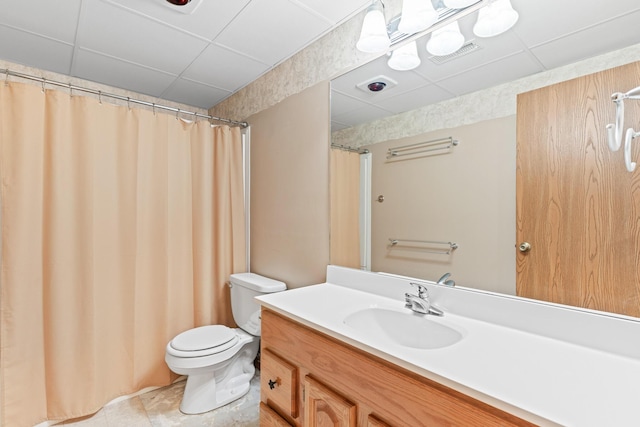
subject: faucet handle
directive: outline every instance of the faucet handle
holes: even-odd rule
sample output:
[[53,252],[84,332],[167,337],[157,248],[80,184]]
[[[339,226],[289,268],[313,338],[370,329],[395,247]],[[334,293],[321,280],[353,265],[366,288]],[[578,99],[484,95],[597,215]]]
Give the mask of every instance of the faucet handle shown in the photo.
[[423,285],[418,283],[410,282],[410,286],[411,285],[417,288],[418,293],[418,297],[423,298],[423,299],[428,298],[428,292],[427,288]]

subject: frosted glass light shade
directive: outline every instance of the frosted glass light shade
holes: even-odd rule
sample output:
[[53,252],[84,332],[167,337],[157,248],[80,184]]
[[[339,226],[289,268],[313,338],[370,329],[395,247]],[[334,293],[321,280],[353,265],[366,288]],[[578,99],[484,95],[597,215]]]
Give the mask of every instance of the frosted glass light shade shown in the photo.
[[474,4],[478,2],[478,0],[444,0],[444,4],[447,8],[456,9],[460,9],[465,8]]
[[416,41],[413,41],[393,51],[389,60],[388,61],[388,66],[393,69],[399,71],[405,71],[414,69],[420,65],[421,61],[418,54]]
[[406,34],[413,34],[425,30],[434,24],[438,18],[438,14],[435,10],[431,1],[432,0],[403,0],[401,18],[398,26],[398,30]]
[[390,40],[387,31],[386,23],[383,11],[383,7],[380,1],[375,1],[368,9],[364,19],[360,37],[356,45],[357,49],[363,52],[375,53],[384,51],[390,47]]
[[445,56],[454,53],[464,45],[465,37],[461,34],[458,23],[459,22],[455,21],[433,32],[430,39],[427,43],[427,51],[435,56]]
[[490,37],[498,35],[510,29],[517,22],[519,15],[512,7],[510,0],[494,0],[484,7],[480,9],[478,19],[473,29],[474,34],[479,37]]

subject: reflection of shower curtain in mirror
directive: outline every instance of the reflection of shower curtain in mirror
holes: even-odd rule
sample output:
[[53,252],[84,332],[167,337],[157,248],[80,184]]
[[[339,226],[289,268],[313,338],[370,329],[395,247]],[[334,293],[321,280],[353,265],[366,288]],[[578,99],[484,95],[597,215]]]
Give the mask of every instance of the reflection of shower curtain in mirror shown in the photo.
[[332,148],[330,164],[331,173],[330,178],[331,185],[330,190],[331,197],[330,206],[331,210],[330,259],[331,264],[355,268],[360,268],[359,217],[360,166],[360,157],[358,153]]
[[241,130],[224,126],[212,128],[208,122],[187,123],[171,115],[99,103],[95,99],[18,83],[0,84],[0,151],[2,203],[1,328],[0,380],[3,389],[0,425],[7,427],[33,425],[48,420],[75,418],[95,412],[112,399],[152,386],[168,385],[173,378],[164,361],[165,345],[178,332],[203,324],[232,322],[226,281],[231,273],[245,270],[245,245]]

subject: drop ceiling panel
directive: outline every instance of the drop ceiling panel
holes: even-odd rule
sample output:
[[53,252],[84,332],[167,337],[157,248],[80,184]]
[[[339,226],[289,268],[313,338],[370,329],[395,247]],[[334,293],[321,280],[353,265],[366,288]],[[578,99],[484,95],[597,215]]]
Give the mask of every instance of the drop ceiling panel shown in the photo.
[[184,79],[178,79],[162,96],[161,98],[170,99],[174,101],[203,108],[207,108],[213,102],[215,104],[220,102],[231,94],[230,92]]
[[434,104],[455,97],[454,94],[436,85],[429,84],[415,89],[411,91],[411,96],[407,96],[403,94],[389,98],[385,101],[384,108],[392,111],[397,114],[413,110],[430,104]]
[[195,10],[190,14],[182,13],[179,6],[172,6],[159,0],[154,1],[146,0],[110,0],[111,2],[148,17],[165,23],[177,29],[211,40],[224,29],[227,24],[248,4],[250,0],[202,0]]
[[371,4],[371,0],[343,0],[332,5],[325,0],[297,0],[297,2],[306,6],[315,11],[320,15],[324,16],[328,21],[334,24],[344,21],[345,19],[369,6]]
[[363,107],[368,105],[364,102],[349,96],[343,94],[339,92],[334,90],[331,95],[331,113],[333,117],[338,117],[347,113]]
[[608,52],[615,49],[619,46],[626,46],[640,43],[640,11],[622,17],[613,21],[608,21],[604,23],[536,47],[531,49],[532,53],[536,56],[547,69],[554,68],[574,62],[584,58]]
[[70,70],[73,52],[73,46],[29,33],[17,30],[0,25],[0,58],[13,62],[44,69],[64,74],[68,74]]
[[94,51],[169,73],[180,74],[207,45],[202,39],[191,36],[151,20],[132,13],[124,13],[121,8],[112,4],[97,0],[89,0],[83,8],[83,14],[78,34],[79,47]]
[[245,9],[216,39],[215,42],[228,48],[244,54],[264,63],[275,64],[285,59],[331,28],[330,24],[313,13],[287,0],[272,0],[268,1],[253,1]]
[[238,88],[243,86],[248,82],[253,81],[269,69],[269,66],[219,46],[211,45],[183,72],[183,77],[223,89],[230,91],[234,91]]
[[465,70],[479,66],[505,57],[523,50],[523,44],[513,32],[507,32],[495,37],[489,38],[482,38],[474,36],[472,28],[475,23],[477,15],[473,14],[464,19],[460,26],[461,33],[465,36],[466,42],[473,41],[479,48],[467,54],[443,63],[437,63],[429,59],[432,55],[427,52],[426,45],[429,37],[425,37],[418,42],[418,49],[422,62],[420,66],[415,71],[426,79],[436,82]]
[[514,30],[528,46],[533,46],[556,39],[626,14],[640,9],[640,3],[636,0],[593,1],[575,0],[564,0],[560,1],[542,0],[535,1],[527,0],[512,0],[512,5],[520,13],[520,19]]
[[142,67],[138,65],[129,63],[93,52],[84,50],[78,50],[76,54],[76,58],[74,66],[74,75],[81,78],[117,87],[134,91],[152,96],[159,97],[175,80],[177,76]]
[[[388,67],[387,63],[388,57],[385,55],[363,66],[332,81],[332,87],[339,91],[352,97],[360,99],[366,102],[378,102],[397,95],[411,90],[417,86],[421,86],[428,83],[424,78],[412,71],[397,71]],[[380,92],[363,91],[356,86],[361,83],[374,81],[379,76],[385,76],[398,83],[395,87],[387,88]]]
[[[66,0],[62,1],[40,0],[24,0],[18,1],[0,0],[0,23],[21,29],[73,44],[80,10],[81,0]],[[12,39],[3,39],[3,43]]]
[[508,57],[459,74],[447,79],[442,80],[437,84],[446,90],[457,95],[462,95],[510,81],[542,71],[542,68],[525,52]]

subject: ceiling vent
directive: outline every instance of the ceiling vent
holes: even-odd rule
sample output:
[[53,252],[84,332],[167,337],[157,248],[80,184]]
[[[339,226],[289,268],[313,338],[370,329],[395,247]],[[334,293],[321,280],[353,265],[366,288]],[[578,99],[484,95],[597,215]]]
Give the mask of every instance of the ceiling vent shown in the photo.
[[440,65],[451,61],[476,51],[482,47],[478,45],[472,40],[463,45],[460,49],[453,53],[448,55],[442,56],[430,56],[428,59],[434,63]]

